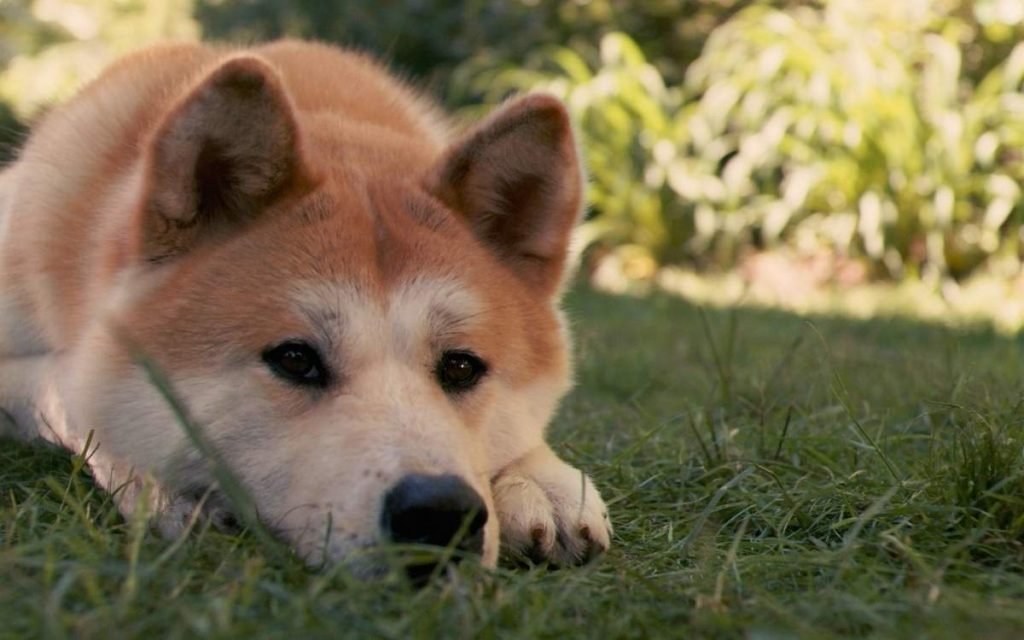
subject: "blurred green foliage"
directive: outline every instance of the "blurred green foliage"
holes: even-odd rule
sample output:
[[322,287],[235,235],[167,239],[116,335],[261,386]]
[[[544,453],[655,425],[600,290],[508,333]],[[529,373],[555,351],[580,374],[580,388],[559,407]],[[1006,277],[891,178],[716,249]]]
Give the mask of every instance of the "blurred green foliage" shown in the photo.
[[0,167],[13,160],[15,155],[15,150],[23,139],[27,132],[27,128],[19,121],[11,110],[9,106],[0,101]]
[[11,108],[0,110],[0,147],[21,134],[12,113],[23,119],[66,94],[115,55],[153,39],[170,37],[257,41],[283,36],[316,38],[371,50],[440,95],[450,106],[485,109],[516,91],[543,89],[564,97],[578,121],[591,179],[591,209],[584,236],[587,244],[656,263],[688,263],[706,267],[730,267],[752,250],[777,246],[856,257],[887,277],[961,278],[982,267],[1019,271],[1022,252],[1024,107],[1024,4],[1018,0],[582,0],[470,0],[461,4],[433,0],[353,0],[343,3],[287,0],[0,0],[0,96]]
[[1001,260],[1019,270],[1024,203],[1020,189],[1024,143],[1024,45],[1017,45],[1024,6],[1017,3],[904,2],[834,0],[820,5],[779,9],[760,4],[743,9],[712,33],[681,84],[668,83],[634,39],[623,33],[606,34],[595,56],[563,46],[547,50],[525,62],[468,70],[462,80],[493,101],[515,89],[542,88],[562,96],[573,110],[584,133],[595,214],[589,229],[594,240],[661,261],[730,266],[749,249],[786,244],[805,252],[823,250],[862,257],[884,275],[964,276],[980,266]]
[[[626,32],[645,44],[645,52],[671,82],[680,80],[687,64],[698,56],[707,34],[750,0],[468,0],[460,3],[441,0],[350,0],[339,4],[314,0],[198,0],[196,15],[207,38],[252,41],[291,35],[324,40],[362,48],[382,56],[399,69],[442,88],[453,71],[469,61],[479,66],[514,64],[529,58],[540,48],[556,43],[574,50],[591,50],[602,35],[615,31]],[[773,4],[796,6],[802,0],[784,0]],[[448,96],[463,101],[466,95]]]
[[[0,75],[0,98],[19,119],[28,120],[50,104],[68,97],[85,81],[94,76],[115,57],[153,41],[164,39],[195,39],[199,34],[198,26],[191,17],[193,0],[0,0],[0,63],[4,72]],[[0,114],[0,128],[5,125]]]
[[789,242],[858,252],[894,276],[930,270],[933,275],[963,276],[998,252],[1018,258],[1022,217],[1020,183],[1024,169],[1019,151],[1024,143],[1024,101],[1020,93],[1024,62],[1024,47],[1018,46],[977,79],[964,72],[962,44],[977,45],[984,26],[958,15],[959,4],[834,0],[821,9],[804,8],[783,13],[758,6],[742,12],[710,37],[701,57],[689,70],[684,87],[688,107],[679,113],[685,133],[675,139],[680,151],[665,168],[666,181],[679,196],[708,211],[707,224],[697,230],[698,247],[723,236],[734,242]]

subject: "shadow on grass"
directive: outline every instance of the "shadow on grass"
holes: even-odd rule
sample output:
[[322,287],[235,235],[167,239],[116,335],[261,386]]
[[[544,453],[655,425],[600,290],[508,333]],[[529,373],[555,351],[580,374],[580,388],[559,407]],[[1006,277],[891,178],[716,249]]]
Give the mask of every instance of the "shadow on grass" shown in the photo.
[[950,605],[949,615],[968,614],[978,599],[1024,595],[1024,413],[1021,402],[1024,373],[1024,341],[983,328],[961,330],[898,318],[863,320],[835,317],[804,317],[763,309],[704,310],[669,295],[620,297],[577,288],[566,304],[578,337],[579,384],[554,428],[556,447],[571,449],[582,468],[595,470],[599,485],[612,488],[610,500],[621,551],[649,574],[691,584],[693,604],[712,619],[720,612],[768,607],[785,627],[853,633],[897,633],[906,617]]

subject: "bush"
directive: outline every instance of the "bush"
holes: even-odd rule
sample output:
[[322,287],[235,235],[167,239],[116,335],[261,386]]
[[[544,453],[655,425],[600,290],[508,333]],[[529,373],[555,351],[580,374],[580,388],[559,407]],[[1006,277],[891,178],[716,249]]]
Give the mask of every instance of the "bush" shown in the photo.
[[[798,243],[819,242],[840,251],[856,250],[894,275],[926,269],[962,276],[999,251],[1016,254],[1021,215],[1019,182],[1024,168],[1016,151],[1024,140],[1024,102],[1019,94],[1024,48],[1019,46],[975,87],[963,78],[957,41],[963,22],[929,12],[896,17],[852,3],[833,2],[823,10],[802,10],[785,13],[753,7],[714,34],[687,76],[687,92],[697,100],[689,118],[680,161],[666,172],[679,194],[725,214],[715,217],[714,233],[730,234],[728,217],[741,217],[732,228],[770,243],[786,238]],[[711,193],[695,189],[685,175],[716,176],[722,187]]]
[[[22,122],[29,122],[50,105],[70,97],[82,84],[95,76],[116,57],[145,44],[164,39],[196,39],[199,27],[191,18],[192,0],[91,0],[79,2],[43,2],[28,0],[2,0],[0,5],[0,102]],[[4,155],[7,141],[0,136],[0,155]]]
[[681,85],[668,87],[628,35],[606,35],[596,60],[562,47],[539,56],[524,70],[506,67],[464,70],[472,87],[486,87],[493,100],[513,89],[545,88],[566,98],[580,122],[591,172],[595,215],[589,231],[597,242],[642,250],[657,260],[731,266],[746,248],[786,244],[805,250],[856,254],[887,275],[963,276],[1000,256],[1019,266],[1024,168],[1020,151],[1024,142],[1024,45],[1017,45],[1000,61],[975,55],[966,71],[962,52],[976,49],[983,25],[962,17],[962,7],[834,0],[821,8],[774,9],[760,5],[745,8],[712,34]]

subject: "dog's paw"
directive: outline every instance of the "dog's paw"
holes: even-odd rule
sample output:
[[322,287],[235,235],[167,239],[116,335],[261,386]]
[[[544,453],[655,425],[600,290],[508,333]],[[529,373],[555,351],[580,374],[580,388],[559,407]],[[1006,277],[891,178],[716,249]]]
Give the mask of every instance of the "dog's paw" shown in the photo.
[[507,467],[494,478],[492,485],[495,503],[500,522],[502,547],[508,557],[517,561],[529,560],[534,563],[549,563],[556,566],[570,566],[585,563],[609,549],[612,529],[605,504],[592,482],[583,472],[565,463],[545,446]]

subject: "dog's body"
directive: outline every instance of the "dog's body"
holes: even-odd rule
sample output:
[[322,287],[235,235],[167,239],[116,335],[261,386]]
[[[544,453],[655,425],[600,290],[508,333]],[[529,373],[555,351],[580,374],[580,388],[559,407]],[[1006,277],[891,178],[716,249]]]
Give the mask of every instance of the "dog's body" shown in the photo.
[[553,455],[542,435],[572,376],[566,333],[557,307],[570,232],[581,208],[581,177],[568,119],[558,101],[536,95],[510,103],[465,136],[452,140],[437,112],[363,56],[315,44],[284,41],[244,51],[185,45],[158,46],[122,60],[38,125],[16,164],[0,174],[0,403],[18,436],[44,438],[87,455],[97,482],[115,493],[124,513],[136,507],[143,478],[154,478],[157,524],[166,535],[177,535],[214,481],[209,466],[140,361],[140,353],[168,378],[176,396],[253,499],[261,519],[310,561],[340,560],[385,539],[446,544],[452,511],[468,524],[485,565],[496,562],[499,537],[509,550],[562,564],[578,563],[609,546],[606,507],[588,479]]

